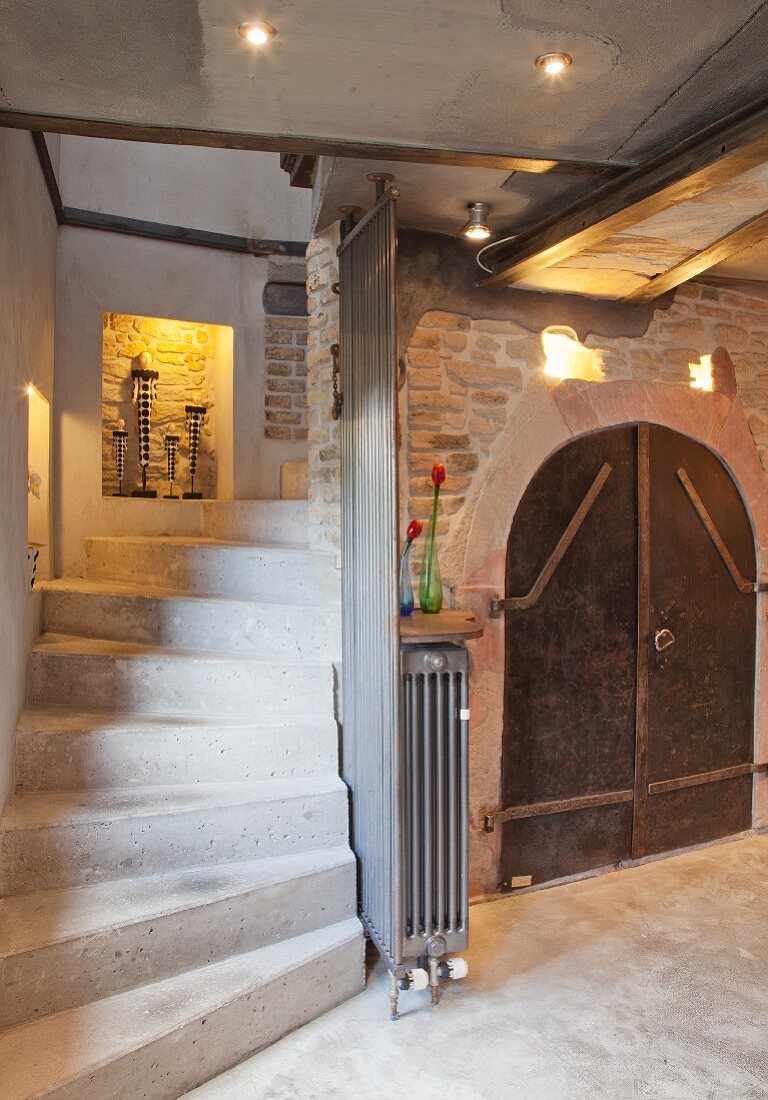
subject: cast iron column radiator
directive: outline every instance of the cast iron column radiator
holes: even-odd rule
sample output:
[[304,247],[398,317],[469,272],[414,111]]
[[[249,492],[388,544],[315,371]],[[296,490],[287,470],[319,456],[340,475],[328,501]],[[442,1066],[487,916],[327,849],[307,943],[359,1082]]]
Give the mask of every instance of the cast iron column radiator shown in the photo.
[[343,773],[352,794],[352,845],[359,860],[360,914],[367,932],[391,971],[391,1015],[396,1018],[399,989],[430,987],[436,1003],[440,976],[463,977],[463,960],[441,960],[449,952],[467,943],[466,819],[466,653],[455,647],[408,648],[401,657],[399,632],[398,565],[396,267],[397,243],[395,212],[397,192],[385,187],[388,177],[377,179],[377,203],[354,225],[354,211],[347,207],[338,254],[340,305],[339,392],[335,407],[340,414],[341,438],[343,705]]

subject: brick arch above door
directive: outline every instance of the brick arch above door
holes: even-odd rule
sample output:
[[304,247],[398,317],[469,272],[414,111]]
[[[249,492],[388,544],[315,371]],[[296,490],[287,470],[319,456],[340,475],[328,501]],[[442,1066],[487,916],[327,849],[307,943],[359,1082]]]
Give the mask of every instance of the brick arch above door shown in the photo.
[[[494,890],[498,881],[499,833],[487,835],[482,831],[483,810],[500,804],[504,654],[504,620],[487,617],[490,596],[504,594],[507,541],[516,509],[531,479],[548,457],[572,439],[605,428],[640,422],[662,425],[698,441],[718,455],[736,483],[750,516],[763,580],[768,562],[768,473],[763,469],[747,419],[738,400],[722,394],[691,391],[688,387],[631,381],[593,383],[570,380],[553,387],[541,380],[531,381],[502,433],[484,477],[471,487],[460,523],[453,528],[445,552],[455,576],[463,578],[456,588],[457,605],[473,610],[486,627],[483,638],[472,644],[473,733],[470,754],[470,857],[472,893]],[[768,759],[768,690],[762,691],[761,684],[768,684],[768,596],[761,594],[758,599],[755,736],[757,761]],[[755,776],[754,827],[768,825],[768,775]]]

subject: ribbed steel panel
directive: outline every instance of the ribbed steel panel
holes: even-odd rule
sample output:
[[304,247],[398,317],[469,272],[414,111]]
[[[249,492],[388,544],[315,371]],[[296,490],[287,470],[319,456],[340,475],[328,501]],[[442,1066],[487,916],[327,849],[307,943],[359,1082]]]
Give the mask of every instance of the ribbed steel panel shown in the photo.
[[401,965],[404,926],[402,864],[402,772],[398,603],[397,584],[398,523],[396,417],[396,319],[395,272],[397,243],[394,196],[387,192],[342,242],[338,251],[340,266],[340,368],[344,403],[341,424],[342,576],[344,775],[352,792],[352,843],[359,859],[362,916],[374,942],[393,968]]

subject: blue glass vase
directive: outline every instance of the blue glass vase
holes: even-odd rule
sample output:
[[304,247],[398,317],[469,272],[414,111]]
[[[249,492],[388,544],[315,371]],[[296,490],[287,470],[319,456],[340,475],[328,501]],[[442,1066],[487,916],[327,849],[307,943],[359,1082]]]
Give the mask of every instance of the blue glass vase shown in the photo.
[[410,560],[411,540],[406,540],[402,550],[400,563],[399,594],[400,616],[410,616],[414,609],[414,596],[411,577]]

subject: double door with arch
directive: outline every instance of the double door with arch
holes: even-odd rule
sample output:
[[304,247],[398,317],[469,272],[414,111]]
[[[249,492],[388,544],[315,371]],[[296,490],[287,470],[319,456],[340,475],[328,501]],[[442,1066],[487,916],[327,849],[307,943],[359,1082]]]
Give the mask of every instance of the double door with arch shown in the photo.
[[749,518],[736,486],[717,457],[695,441],[662,427],[642,424],[604,431],[576,440],[551,456],[531,482],[517,511],[508,542],[506,594],[502,881],[529,875],[534,883],[704,842],[748,829],[752,818],[755,640],[755,544]]

